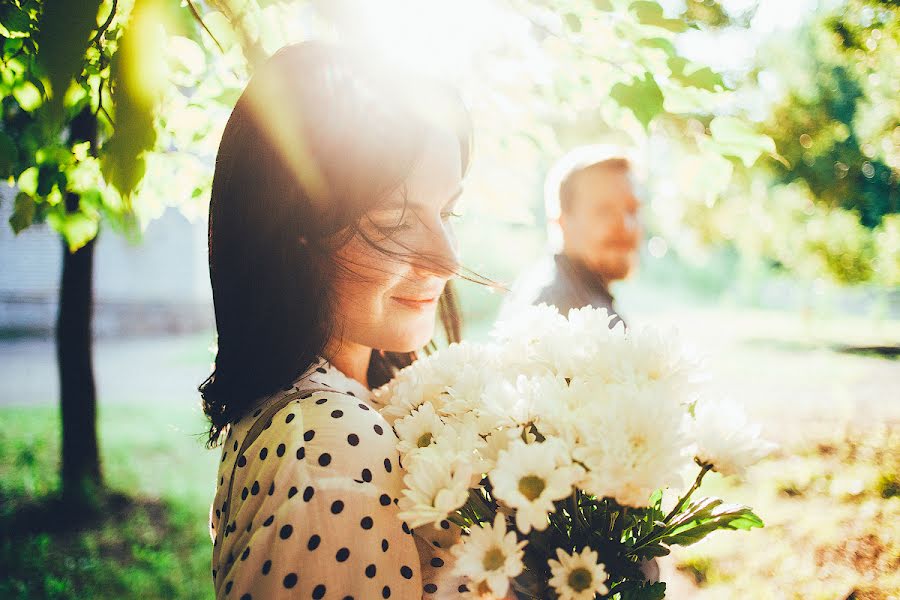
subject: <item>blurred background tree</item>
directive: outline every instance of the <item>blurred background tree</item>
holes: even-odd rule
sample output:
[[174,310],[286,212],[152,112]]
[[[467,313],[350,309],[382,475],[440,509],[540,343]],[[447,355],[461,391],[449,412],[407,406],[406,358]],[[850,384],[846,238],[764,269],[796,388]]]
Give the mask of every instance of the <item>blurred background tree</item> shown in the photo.
[[94,248],[101,222],[135,240],[140,236],[140,185],[147,169],[147,153],[161,141],[155,126],[168,75],[164,57],[158,50],[166,46],[164,23],[172,32],[193,34],[193,20],[175,5],[159,0],[138,0],[134,2],[87,0],[48,3],[32,0],[5,3],[0,14],[0,33],[3,37],[3,61],[0,84],[3,93],[0,174],[19,189],[9,224],[17,234],[35,223],[48,223],[63,238],[63,260],[56,331],[62,424],[61,477],[63,501],[85,507],[99,505],[103,485],[96,430],[96,396],[92,356],[92,289]]
[[[657,217],[658,231],[686,256],[734,252],[748,268],[785,273],[810,283],[825,280],[841,285],[865,284],[887,292],[900,285],[900,161],[897,150],[900,133],[900,103],[896,93],[898,44],[900,40],[900,10],[895,3],[872,0],[853,0],[833,5],[829,10],[809,13],[798,28],[765,37],[759,45],[754,64],[730,75],[737,89],[735,102],[751,119],[761,121],[761,130],[774,140],[777,152],[752,167],[733,161],[730,167],[712,156],[711,160],[734,177],[703,178],[710,171],[693,167],[697,149],[680,140],[675,145],[684,155],[675,169],[702,174],[676,187],[683,190],[694,185],[698,193],[673,202],[680,207]],[[689,3],[689,11],[702,12],[718,28],[734,27],[734,21],[704,3]],[[701,127],[708,118],[698,113],[696,127]]]

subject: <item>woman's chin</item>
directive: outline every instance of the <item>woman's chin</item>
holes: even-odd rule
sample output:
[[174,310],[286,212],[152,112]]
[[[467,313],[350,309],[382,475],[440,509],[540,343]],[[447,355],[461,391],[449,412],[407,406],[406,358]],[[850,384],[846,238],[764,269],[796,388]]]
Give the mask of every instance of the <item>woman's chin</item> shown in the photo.
[[386,340],[385,344],[381,346],[382,349],[391,352],[404,353],[418,351],[425,347],[432,339],[434,334],[434,326],[426,330],[413,332],[408,335],[400,336],[390,340]]

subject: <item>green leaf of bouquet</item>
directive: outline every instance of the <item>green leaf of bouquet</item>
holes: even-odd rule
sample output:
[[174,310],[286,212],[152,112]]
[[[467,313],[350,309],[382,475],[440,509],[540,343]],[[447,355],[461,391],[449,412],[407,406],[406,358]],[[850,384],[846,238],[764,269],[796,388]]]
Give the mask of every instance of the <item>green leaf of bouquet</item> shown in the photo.
[[629,84],[618,83],[611,89],[610,96],[621,106],[630,110],[646,129],[652,119],[663,111],[663,104],[664,98],[661,90],[650,72],[645,72],[643,78],[634,78]]
[[639,587],[625,590],[619,593],[618,597],[622,600],[661,600],[665,597],[666,585],[663,581],[651,584],[647,583]]
[[630,9],[641,24],[657,27],[678,33],[686,31],[689,27],[685,22],[679,19],[669,19],[664,16],[662,6],[657,2],[644,0],[631,3]]
[[640,558],[649,558],[665,556],[670,554],[670,550],[664,546],[660,545],[650,545],[641,549],[639,553]]
[[737,504],[720,504],[708,511],[704,510],[697,518],[673,528],[666,532],[660,541],[668,545],[690,545],[702,539],[711,532],[720,529],[747,529],[764,526],[760,518],[748,507]]
[[20,191],[15,198],[13,211],[9,219],[9,223],[15,234],[16,234],[30,226],[34,219],[36,209],[34,198],[28,194]]

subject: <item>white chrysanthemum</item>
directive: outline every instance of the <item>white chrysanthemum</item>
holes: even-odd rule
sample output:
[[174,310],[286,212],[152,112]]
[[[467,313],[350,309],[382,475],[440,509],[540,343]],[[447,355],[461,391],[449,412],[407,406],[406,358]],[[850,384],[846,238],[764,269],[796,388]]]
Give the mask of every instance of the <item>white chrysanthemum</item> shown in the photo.
[[376,402],[384,406],[380,412],[391,423],[408,415],[424,402],[430,402],[439,415],[462,414],[480,400],[480,388],[484,379],[494,370],[490,367],[494,361],[495,349],[487,345],[464,343],[455,343],[430,355],[421,358],[398,373],[392,381],[374,392]]
[[654,382],[667,381],[679,387],[688,387],[698,376],[697,359],[682,342],[677,332],[673,329],[665,332],[650,327],[632,327],[626,333],[627,344],[623,347],[622,362],[633,374],[636,379]]
[[712,469],[724,475],[741,474],[746,468],[762,459],[775,449],[776,445],[760,438],[761,428],[759,424],[750,424],[742,407],[733,402],[700,400],[695,406],[692,424],[692,436],[697,443],[696,456],[701,463],[714,465]]
[[509,580],[521,573],[524,567],[522,559],[527,541],[518,541],[515,531],[507,531],[503,514],[496,514],[493,525],[486,523],[479,527],[472,527],[459,543],[453,546],[450,551],[457,559],[452,572],[456,575],[467,577],[471,582],[470,587],[477,588],[483,584],[487,585],[492,593],[499,598],[505,597],[509,588]]
[[559,439],[551,438],[542,443],[527,444],[520,440],[514,440],[506,450],[500,452],[495,465],[489,474],[494,496],[508,506],[516,509],[516,526],[523,533],[529,533],[532,528],[543,531],[548,525],[548,514],[554,510],[553,502],[571,494],[574,483],[582,477],[583,470],[572,463],[566,447]]
[[548,565],[551,569],[552,576],[549,582],[556,592],[560,600],[593,600],[597,594],[605,594],[609,592],[605,582],[608,576],[603,564],[598,562],[598,556],[597,552],[586,546],[581,553],[568,554],[558,547],[556,553],[558,560],[548,559]]
[[436,413],[433,406],[430,402],[425,402],[407,416],[395,421],[393,426],[399,440],[397,448],[403,458],[414,450],[429,446],[443,431],[447,427]]
[[620,327],[618,322],[613,330],[608,326],[616,317],[605,308],[595,308],[590,306],[586,306],[581,308],[574,308],[569,311],[567,317],[569,323],[571,327],[585,336],[594,339],[620,336],[624,335],[624,326]]
[[653,385],[637,386],[610,385],[597,380],[586,380],[573,383],[578,392],[597,398],[591,413],[584,416],[579,435],[580,441],[573,451],[574,458],[584,464],[588,471],[579,486],[586,491],[600,497],[613,497],[620,504],[637,507],[646,506],[650,495],[658,488],[681,484],[680,471],[686,464],[685,450],[687,445],[683,432],[685,413],[681,406],[658,396]]
[[404,465],[407,472],[404,478],[404,489],[398,503],[400,509],[399,517],[414,527],[430,523],[437,524],[466,503],[473,476],[471,463],[457,460],[455,456],[444,452],[436,444],[421,449],[409,457],[408,464]]
[[566,327],[566,319],[561,315],[556,307],[542,303],[536,306],[524,306],[520,309],[516,310],[497,322],[491,332],[491,336],[502,343],[513,342],[519,342],[530,343],[552,335]]

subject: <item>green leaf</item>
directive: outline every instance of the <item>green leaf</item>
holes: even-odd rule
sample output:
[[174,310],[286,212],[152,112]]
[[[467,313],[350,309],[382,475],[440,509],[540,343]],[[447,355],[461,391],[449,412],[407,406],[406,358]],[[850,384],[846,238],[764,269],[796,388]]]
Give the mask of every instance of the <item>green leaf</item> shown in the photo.
[[593,5],[595,9],[601,11],[606,12],[610,12],[614,11],[614,7],[611,0],[593,0]]
[[17,187],[23,192],[29,195],[34,195],[37,193],[38,181],[38,166],[31,166],[20,174],[17,180]]
[[671,56],[668,60],[668,65],[673,79],[685,85],[714,92],[725,89],[725,85],[720,74],[716,73],[709,67],[697,67],[693,65],[685,58],[678,56]]
[[641,24],[657,27],[678,33],[686,31],[689,27],[685,22],[679,19],[669,19],[664,16],[662,7],[656,2],[644,0],[631,3],[630,9],[635,15]]
[[68,1],[44,2],[39,25],[37,62],[43,67],[50,85],[48,92],[50,96],[50,117],[55,127],[61,125],[63,100],[70,83],[83,70],[85,50],[90,40],[90,34],[96,26],[100,0],[66,0]]
[[114,133],[101,149],[101,165],[104,178],[125,197],[135,190],[146,172],[144,153],[155,145],[156,137],[154,118],[155,109],[158,104],[165,66],[164,57],[157,48],[166,41],[158,38],[159,32],[156,21],[157,0],[138,0],[133,11],[129,28],[123,35],[117,52],[114,56],[111,64],[112,98],[116,108]]
[[642,39],[637,42],[638,46],[661,49],[670,56],[676,55],[676,50],[673,44],[670,40],[660,37],[656,37],[652,38],[648,38]]
[[0,10],[0,35],[6,38],[19,38],[26,37],[30,31],[30,16],[24,11],[11,2],[4,4]]
[[14,88],[12,94],[21,108],[27,112],[31,112],[41,105],[42,99],[40,91],[34,83],[26,80],[22,82]]
[[665,598],[666,586],[665,582],[658,582],[653,584],[647,583],[638,588],[632,588],[622,591],[618,597],[622,600],[661,600]]
[[17,234],[31,225],[34,219],[36,205],[33,197],[26,193],[20,191],[15,198],[13,211],[9,219],[9,223],[15,234]]
[[641,549],[639,552],[641,558],[647,558],[665,556],[670,554],[670,550],[662,545],[652,544],[654,545],[649,545]]
[[68,213],[63,210],[51,212],[48,216],[48,223],[66,239],[70,252],[75,252],[96,236],[99,229],[98,219],[79,211]]
[[749,507],[738,504],[725,504],[718,498],[706,498],[691,507],[672,522],[660,542],[669,545],[679,545],[686,546],[697,542],[713,531],[721,529],[739,529],[746,530],[756,527],[763,527],[763,522]]
[[572,31],[577,33],[582,30],[582,25],[581,20],[577,14],[573,13],[568,13],[564,17],[567,25]]
[[701,148],[715,152],[724,156],[734,156],[742,160],[745,166],[750,167],[762,153],[774,154],[776,150],[774,142],[769,136],[757,132],[747,123],[739,118],[723,116],[714,118],[709,126],[713,139],[701,140],[700,144]]
[[664,98],[661,90],[650,72],[645,72],[642,79],[634,78],[629,84],[617,83],[611,90],[610,95],[619,105],[630,110],[646,129],[654,117],[662,112]]

